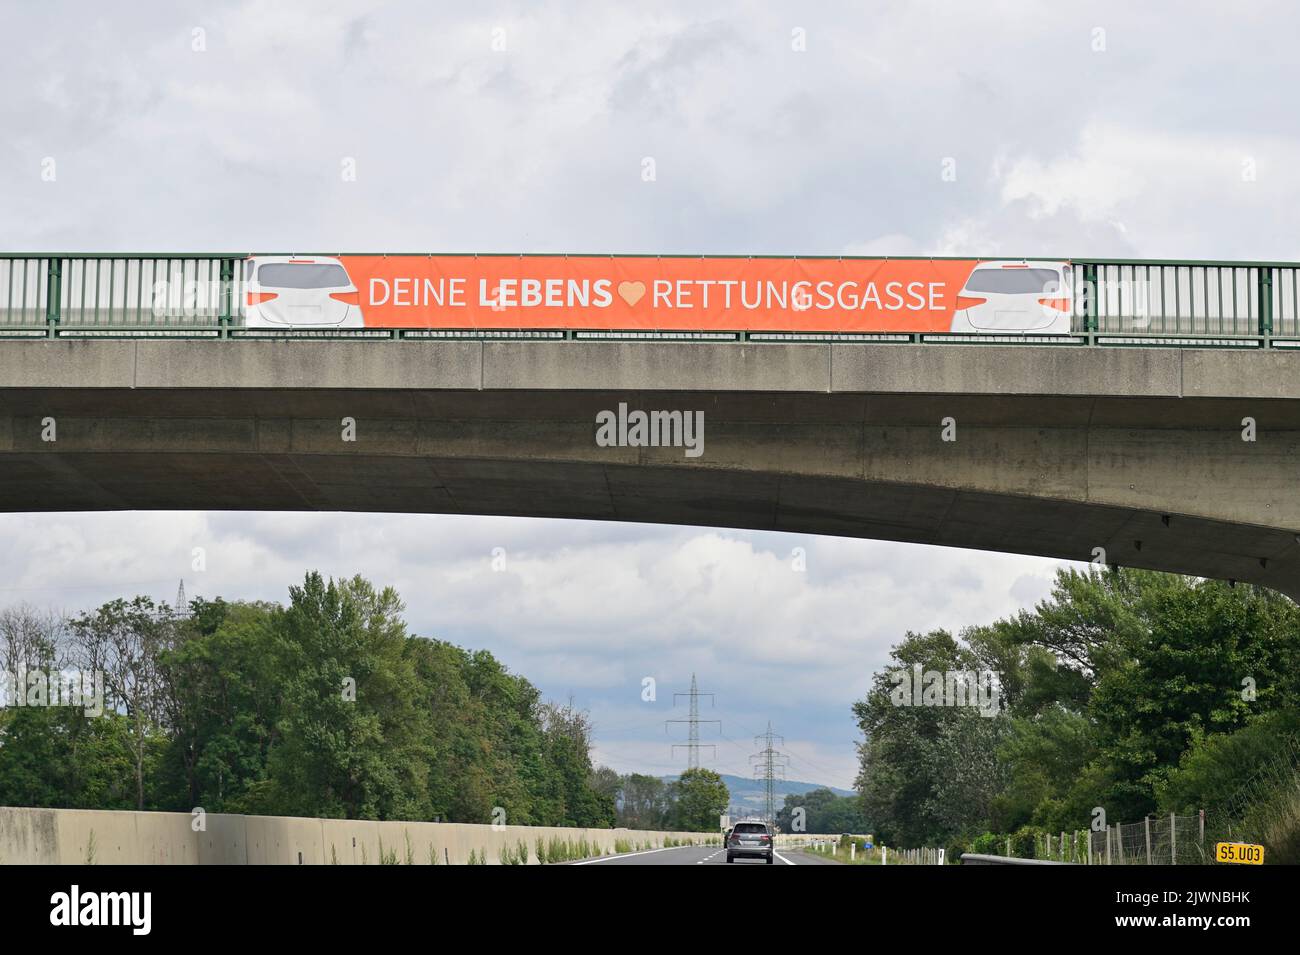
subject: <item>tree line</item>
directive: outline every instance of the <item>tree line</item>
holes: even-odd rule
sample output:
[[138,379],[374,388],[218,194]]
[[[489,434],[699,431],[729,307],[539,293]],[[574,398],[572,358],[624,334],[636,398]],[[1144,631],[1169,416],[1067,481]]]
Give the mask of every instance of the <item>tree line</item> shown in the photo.
[[820,787],[801,794],[790,793],[785,796],[783,805],[776,814],[776,825],[781,832],[800,832],[826,834],[871,834],[871,826],[864,812],[861,799],[857,796],[840,796],[828,788]]
[[590,719],[575,707],[544,701],[538,689],[487,653],[409,634],[398,594],[359,577],[334,582],[310,572],[285,604],[195,599],[183,615],[146,597],[113,600],[71,619],[22,607],[0,610],[0,668],[11,674],[70,669],[103,674],[104,711],[98,717],[77,706],[7,704],[0,712],[0,805],[219,812],[608,828],[616,822],[615,795],[593,784]]
[[617,826],[633,829],[697,832],[710,832],[718,829],[721,815],[727,811],[731,793],[719,773],[703,768],[686,769],[676,780],[666,780],[656,776],[634,773],[621,775],[611,768],[603,766],[596,770],[592,781],[596,790],[614,802]]
[[[904,845],[949,845],[952,855],[967,847],[1000,852],[1007,838],[1032,849],[1036,834],[1087,829],[1102,812],[1107,823],[1140,822],[1148,813],[1191,813],[1205,808],[1214,824],[1243,809],[1233,794],[1275,752],[1292,749],[1300,726],[1300,608],[1286,596],[1261,588],[1134,569],[1060,570],[1049,598],[1015,616],[953,634],[944,630],[906,634],[853,711],[862,734],[858,783],[863,812],[884,841]],[[901,673],[994,674],[997,700],[992,710],[951,704],[941,693],[922,705],[900,705]],[[1300,818],[1300,800],[1288,817]]]

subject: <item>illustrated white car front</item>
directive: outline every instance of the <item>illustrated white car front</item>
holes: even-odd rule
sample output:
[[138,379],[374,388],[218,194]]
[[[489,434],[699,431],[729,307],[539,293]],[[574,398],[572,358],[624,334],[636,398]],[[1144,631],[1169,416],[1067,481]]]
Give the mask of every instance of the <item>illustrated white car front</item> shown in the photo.
[[364,324],[358,291],[339,259],[326,257],[254,256],[245,260],[245,325],[250,328],[363,328]]
[[992,334],[1008,334],[1031,332],[1042,334],[1070,334],[1073,308],[1071,264],[1064,262],[993,262],[979,262],[972,271],[958,297],[951,328],[953,332]]

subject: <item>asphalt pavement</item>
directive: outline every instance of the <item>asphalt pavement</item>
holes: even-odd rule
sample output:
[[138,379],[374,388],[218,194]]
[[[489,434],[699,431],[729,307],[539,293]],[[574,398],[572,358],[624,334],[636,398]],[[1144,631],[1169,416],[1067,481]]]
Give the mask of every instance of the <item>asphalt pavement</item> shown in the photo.
[[[718,846],[682,847],[648,850],[583,860],[567,864],[574,865],[727,865],[725,849]],[[772,866],[793,865],[836,865],[840,864],[812,854],[794,850],[778,850]],[[737,866],[767,866],[766,860],[758,858],[738,858],[730,865]]]

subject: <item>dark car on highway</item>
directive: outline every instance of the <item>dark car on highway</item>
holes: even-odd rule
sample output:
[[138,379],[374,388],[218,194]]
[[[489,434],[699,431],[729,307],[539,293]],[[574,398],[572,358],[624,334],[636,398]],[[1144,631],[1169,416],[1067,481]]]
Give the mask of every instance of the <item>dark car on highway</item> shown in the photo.
[[768,865],[774,862],[774,840],[771,829],[763,822],[739,822],[732,829],[726,841],[727,862],[731,863],[738,857],[763,857]]

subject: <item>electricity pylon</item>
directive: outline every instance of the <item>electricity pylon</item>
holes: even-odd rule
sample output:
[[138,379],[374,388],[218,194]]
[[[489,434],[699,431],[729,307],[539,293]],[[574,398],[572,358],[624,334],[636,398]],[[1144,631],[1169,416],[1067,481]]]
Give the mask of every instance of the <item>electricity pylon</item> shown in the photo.
[[[695,676],[693,672],[689,693],[675,693],[673,702],[676,707],[678,697],[689,697],[689,714],[686,720],[677,719],[665,721],[665,730],[671,723],[688,723],[688,742],[684,744],[673,744],[672,749],[684,748],[688,749],[688,769],[699,769],[699,751],[701,747],[699,729],[700,723],[717,724],[720,732],[720,720],[699,720],[699,697],[704,696],[710,697],[710,706],[715,704],[714,693],[699,693]],[[716,757],[716,746],[712,744],[704,744],[714,751]]]
[[755,778],[763,781],[765,797],[765,820],[769,826],[775,827],[775,782],[777,778],[783,779],[788,757],[775,748],[777,740],[784,746],[784,738],[778,734],[774,734],[769,720],[766,733],[755,737],[755,745],[760,747],[759,752],[751,756]]

